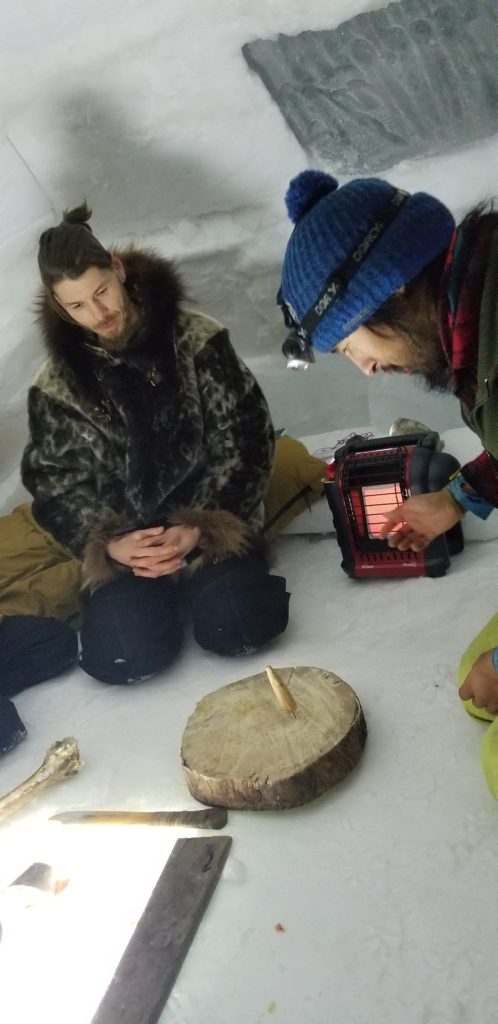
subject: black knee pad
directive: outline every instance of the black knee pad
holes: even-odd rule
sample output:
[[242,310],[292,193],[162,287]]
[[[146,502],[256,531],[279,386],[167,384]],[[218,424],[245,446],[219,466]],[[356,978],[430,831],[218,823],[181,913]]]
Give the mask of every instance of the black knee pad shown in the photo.
[[286,582],[283,577],[270,575],[267,566],[260,558],[231,558],[200,571],[199,578],[192,581],[191,605],[194,638],[203,649],[222,655],[229,656],[253,653],[286,629],[288,622],[289,595],[286,590]]
[[0,755],[4,754],[17,745],[22,739],[26,737],[26,729],[18,714],[14,704],[0,695]]
[[37,616],[6,615],[2,619],[0,625],[0,691],[7,696],[12,696],[26,688],[49,679],[56,677],[76,663],[78,648],[77,634],[67,623],[52,618]]
[[126,574],[120,578],[95,590],[87,602],[81,634],[82,651],[79,662],[83,670],[100,681],[112,684],[132,683],[149,678],[167,667],[178,653],[182,640],[182,626],[178,606],[177,586],[168,578],[150,579]]

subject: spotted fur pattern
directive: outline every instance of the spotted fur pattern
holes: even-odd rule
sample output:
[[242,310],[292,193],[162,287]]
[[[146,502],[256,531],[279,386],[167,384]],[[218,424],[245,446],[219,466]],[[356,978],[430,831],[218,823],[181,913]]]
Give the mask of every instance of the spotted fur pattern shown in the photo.
[[237,356],[223,327],[209,317],[181,309],[181,285],[172,264],[148,252],[120,252],[127,271],[126,288],[142,311],[142,325],[132,344],[117,358],[98,346],[95,336],[58,316],[47,304],[42,304],[40,319],[51,356],[43,366],[29,392],[30,439],[22,461],[22,480],[34,497],[33,511],[37,522],[80,559],[92,538],[116,535],[112,525],[119,516],[120,531],[167,523],[179,508],[210,511],[218,509],[229,511],[256,532],[262,526],[262,500],[268,483],[273,457],[273,430],[265,398],[251,373]]

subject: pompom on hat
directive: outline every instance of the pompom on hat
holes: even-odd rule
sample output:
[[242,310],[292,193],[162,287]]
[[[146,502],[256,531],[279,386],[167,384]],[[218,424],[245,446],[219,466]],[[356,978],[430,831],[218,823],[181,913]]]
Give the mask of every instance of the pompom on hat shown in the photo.
[[307,170],[291,180],[285,199],[288,213],[295,226],[285,253],[280,292],[282,303],[297,324],[306,328],[313,346],[317,351],[328,352],[367,320],[400,288],[412,279],[449,245],[455,225],[451,212],[436,198],[423,192],[408,195],[381,179],[372,178],[356,179],[340,187],[334,177],[319,171]]

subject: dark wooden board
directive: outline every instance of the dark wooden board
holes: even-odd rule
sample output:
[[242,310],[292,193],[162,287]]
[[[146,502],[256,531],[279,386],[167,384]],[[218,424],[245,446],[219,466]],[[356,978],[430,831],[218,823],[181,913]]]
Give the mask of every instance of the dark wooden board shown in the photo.
[[162,872],[91,1024],[156,1024],[174,984],[203,915],[222,872],[232,841],[230,836],[180,839],[176,844]]

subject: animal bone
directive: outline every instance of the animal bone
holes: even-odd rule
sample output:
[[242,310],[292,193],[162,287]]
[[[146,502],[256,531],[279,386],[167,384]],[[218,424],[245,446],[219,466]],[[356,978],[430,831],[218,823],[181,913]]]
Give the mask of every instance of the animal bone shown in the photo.
[[76,739],[71,736],[52,744],[46,753],[43,763],[37,771],[13,790],[0,799],[0,821],[15,812],[43,788],[77,773],[84,764],[80,759],[78,745]]

